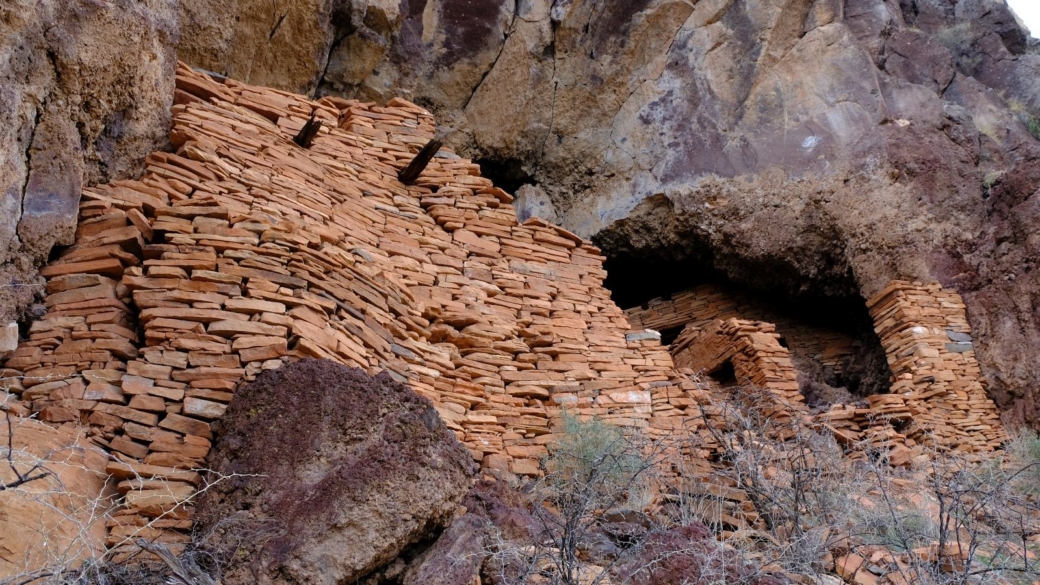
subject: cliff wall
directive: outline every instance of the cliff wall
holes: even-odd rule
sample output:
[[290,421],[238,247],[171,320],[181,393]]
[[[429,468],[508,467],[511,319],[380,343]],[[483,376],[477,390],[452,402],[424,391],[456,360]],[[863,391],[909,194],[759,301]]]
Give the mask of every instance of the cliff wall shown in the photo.
[[[53,246],[73,243],[81,188],[86,185],[129,177],[141,172],[145,155],[167,145],[178,27],[177,2],[170,0],[149,0],[142,2],[67,2],[60,0],[13,0],[0,6],[0,139],[0,327],[35,314],[25,312],[44,292],[36,269],[48,259]],[[0,351],[6,350],[4,337],[0,335]]]

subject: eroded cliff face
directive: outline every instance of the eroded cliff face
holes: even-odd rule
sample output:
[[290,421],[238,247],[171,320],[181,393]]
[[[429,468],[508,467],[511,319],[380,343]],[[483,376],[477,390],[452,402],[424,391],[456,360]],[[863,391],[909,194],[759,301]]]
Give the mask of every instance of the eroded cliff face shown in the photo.
[[16,318],[43,289],[35,269],[47,258],[53,246],[72,244],[82,186],[124,178],[142,170],[145,155],[167,143],[177,36],[177,1],[169,0],[98,2],[67,2],[59,0],[10,0],[0,5],[0,228],[0,326]]
[[[186,30],[178,52],[208,69],[295,90],[383,101],[401,94],[434,110],[450,143],[483,163],[499,184],[528,185],[519,195],[520,215],[545,215],[604,246],[617,281],[648,277],[652,270],[710,270],[758,289],[792,295],[864,298],[893,278],[937,279],[965,295],[993,393],[1012,420],[1040,420],[1032,388],[1040,375],[1034,357],[1040,348],[1038,282],[1034,269],[1037,245],[1040,132],[1040,55],[1035,42],[1002,0],[699,0],[634,0],[617,2],[526,0],[474,3],[467,0],[327,1],[305,6],[286,2],[258,11],[246,0],[219,8],[231,26],[223,37]],[[181,9],[185,21],[207,11],[198,0],[186,0]]]

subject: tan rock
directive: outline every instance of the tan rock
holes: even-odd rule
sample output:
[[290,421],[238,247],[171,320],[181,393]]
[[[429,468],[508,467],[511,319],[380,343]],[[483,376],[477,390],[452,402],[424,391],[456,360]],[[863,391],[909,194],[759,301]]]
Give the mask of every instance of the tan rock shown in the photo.
[[842,578],[851,583],[857,572],[866,560],[864,558],[853,553],[839,557],[835,561],[835,570]]
[[11,323],[0,327],[0,354],[2,354],[15,351],[18,346],[19,333],[17,323]]
[[175,482],[164,482],[164,484],[156,485],[154,483],[149,486],[153,489],[131,490],[125,494],[125,500],[128,507],[147,516],[158,516],[188,501],[195,493],[195,487],[190,484]]
[[[37,463],[45,464],[48,474],[41,478],[0,492],[0,549],[6,552],[0,556],[0,579],[6,578],[59,564],[65,566],[100,554],[104,551],[105,529],[104,514],[113,503],[105,491],[107,455],[92,445],[81,435],[66,428],[56,429],[33,419],[13,419],[14,433],[14,457],[20,471],[28,471]],[[0,466],[0,483],[11,484],[16,478],[6,464]],[[0,416],[0,434],[7,436],[7,422]],[[39,476],[39,468],[29,477]]]
[[195,416],[206,419],[216,419],[222,416],[227,409],[227,405],[217,402],[191,397],[184,398],[184,414]]

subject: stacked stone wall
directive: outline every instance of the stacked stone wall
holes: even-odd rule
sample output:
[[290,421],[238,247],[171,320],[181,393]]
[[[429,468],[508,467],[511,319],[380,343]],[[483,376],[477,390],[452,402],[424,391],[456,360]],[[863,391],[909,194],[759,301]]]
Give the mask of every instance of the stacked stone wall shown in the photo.
[[838,328],[815,325],[787,315],[750,295],[720,284],[709,283],[676,293],[667,298],[657,298],[642,306],[626,309],[625,312],[633,328],[663,331],[688,326],[702,328],[714,320],[737,319],[773,323],[793,355],[813,361],[839,375],[843,373],[846,360],[855,352],[856,340],[852,335]]
[[713,321],[702,328],[688,326],[672,346],[672,354],[676,367],[689,369],[699,372],[713,372],[728,363],[732,366],[737,383],[768,391],[786,412],[805,412],[804,399],[799,390],[796,370],[790,358],[788,349],[781,345],[774,324],[730,319]]
[[999,446],[1007,438],[997,407],[987,394],[983,375],[976,359],[965,306],[959,294],[938,285],[895,281],[867,302],[876,330],[885,348],[889,365],[895,378],[890,394],[901,397],[905,406],[902,412],[910,414],[914,430],[942,447],[971,452],[988,451]]
[[[692,403],[687,394],[694,384],[675,374],[670,356],[654,335],[628,334],[628,321],[602,285],[605,274],[599,250],[570,233],[535,219],[518,224],[508,195],[480,176],[476,164],[442,150],[413,187],[401,184],[395,176],[434,133],[433,118],[423,109],[398,99],[384,107],[332,99],[315,101],[277,91],[215,81],[181,67],[171,137],[177,152],[152,154],[145,178],[84,190],[77,242],[45,269],[48,311],[6,362],[2,375],[23,409],[51,422],[88,423],[92,440],[114,454],[109,471],[119,479],[127,509],[111,522],[110,545],[119,545],[146,528],[176,543],[188,536],[159,530],[190,527],[190,499],[212,441],[211,423],[220,418],[241,383],[295,358],[327,358],[375,372],[384,369],[432,400],[445,421],[488,472],[535,476],[554,422],[563,410],[667,435]],[[312,114],[324,125],[309,149],[298,148],[291,139]]]

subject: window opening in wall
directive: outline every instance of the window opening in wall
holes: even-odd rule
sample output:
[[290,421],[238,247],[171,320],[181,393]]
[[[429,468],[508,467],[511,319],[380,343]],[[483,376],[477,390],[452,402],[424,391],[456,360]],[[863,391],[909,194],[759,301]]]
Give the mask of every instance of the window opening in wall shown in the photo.
[[738,382],[732,360],[728,360],[707,375],[722,388],[737,386]]
[[670,346],[678,337],[684,328],[683,326],[665,329],[660,331],[661,337],[661,344],[665,346]]
[[535,183],[535,179],[524,169],[523,161],[515,158],[479,158],[474,161],[480,166],[482,176],[492,180],[495,185],[510,193],[514,193],[525,184]]

